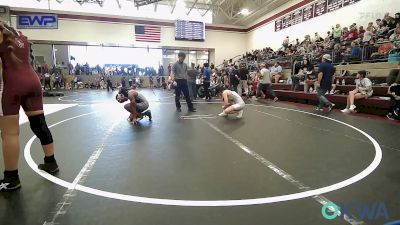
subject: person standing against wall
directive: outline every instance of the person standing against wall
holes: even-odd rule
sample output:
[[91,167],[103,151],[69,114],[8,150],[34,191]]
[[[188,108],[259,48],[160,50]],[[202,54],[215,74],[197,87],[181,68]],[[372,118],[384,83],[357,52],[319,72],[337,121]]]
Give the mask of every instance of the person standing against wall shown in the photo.
[[230,69],[230,71],[229,73],[231,90],[236,92],[237,94],[238,90],[238,87],[240,80],[238,73],[238,69],[236,65],[232,65]]
[[245,63],[244,63],[240,65],[240,69],[239,69],[238,73],[240,80],[238,85],[238,89],[237,94],[238,92],[239,96],[242,96],[242,92],[244,88],[244,94],[247,95],[248,95],[248,80],[249,72],[247,68]]
[[181,93],[182,91],[184,95],[190,112],[196,112],[196,110],[193,105],[192,101],[190,99],[187,80],[187,72],[188,70],[187,65],[184,61],[186,57],[186,54],[182,52],[181,51],[178,55],[178,61],[172,66],[171,77],[172,82],[175,83],[175,99],[176,107],[178,112],[181,112],[181,108],[180,99]]
[[335,104],[331,103],[325,96],[326,93],[331,89],[333,82],[336,69],[332,64],[332,60],[330,55],[329,54],[325,54],[322,58],[322,62],[319,66],[319,71],[317,83],[318,90],[317,93],[319,99],[319,103],[316,109],[317,110],[322,111],[324,106],[328,106],[329,111],[333,111],[332,110],[335,105]]
[[107,78],[107,93],[108,91],[109,93],[110,89],[112,90],[110,91],[114,91],[112,84],[111,75],[108,75]]
[[210,101],[211,99],[210,91],[211,79],[212,70],[211,69],[209,66],[209,63],[204,63],[203,80],[203,84],[205,95],[205,99],[206,101]]
[[191,63],[191,67],[188,71],[188,78],[189,92],[191,100],[192,101],[196,100],[197,96],[196,78],[197,78],[198,73],[196,69],[195,68],[195,63]]

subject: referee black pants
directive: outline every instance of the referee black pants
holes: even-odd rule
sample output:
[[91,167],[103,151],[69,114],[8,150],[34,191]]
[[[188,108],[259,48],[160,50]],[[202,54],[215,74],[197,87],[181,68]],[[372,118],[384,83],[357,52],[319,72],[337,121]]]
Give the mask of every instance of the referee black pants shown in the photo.
[[176,108],[180,109],[181,108],[180,99],[181,93],[183,93],[189,109],[193,109],[193,105],[190,99],[189,91],[188,87],[188,83],[186,79],[178,79],[176,80],[175,80],[177,84],[175,88],[175,98]]

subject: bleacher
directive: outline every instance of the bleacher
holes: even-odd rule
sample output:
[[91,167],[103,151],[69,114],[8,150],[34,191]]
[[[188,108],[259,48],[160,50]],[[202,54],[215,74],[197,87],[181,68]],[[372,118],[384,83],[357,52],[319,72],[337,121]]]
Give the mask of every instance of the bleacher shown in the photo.
[[[374,92],[373,96],[367,99],[356,100],[355,104],[357,105],[358,111],[381,115],[385,115],[391,107],[392,103],[387,93],[389,88],[385,84],[387,75],[388,75],[391,69],[396,69],[398,64],[397,62],[386,62],[384,63],[372,63],[362,64],[340,65],[336,67],[337,71],[346,70],[350,72],[350,74],[356,73],[360,70],[364,70],[368,71],[370,75],[368,77],[374,84],[373,88]],[[300,91],[291,91],[292,85],[284,83],[279,83],[277,84],[273,84],[273,88],[277,97],[283,100],[296,102],[315,105],[317,104],[318,100],[316,93],[303,93],[304,84],[300,84]],[[327,95],[327,98],[332,102],[336,104],[338,108],[344,108],[347,101],[347,96],[349,92],[355,89],[355,76],[345,76],[343,77],[339,77],[339,85],[336,85],[336,93],[332,95]],[[289,73],[285,72],[286,79],[291,74]],[[346,85],[341,85],[343,78]]]

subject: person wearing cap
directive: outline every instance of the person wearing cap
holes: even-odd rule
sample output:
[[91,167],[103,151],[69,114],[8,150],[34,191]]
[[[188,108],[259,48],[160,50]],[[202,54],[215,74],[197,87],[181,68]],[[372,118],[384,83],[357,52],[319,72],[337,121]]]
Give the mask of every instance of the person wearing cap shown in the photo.
[[318,89],[317,94],[319,99],[319,103],[316,109],[317,110],[322,111],[324,106],[328,106],[329,111],[333,111],[332,110],[335,105],[335,104],[331,103],[325,96],[326,93],[331,89],[334,78],[334,75],[336,71],[336,69],[332,64],[332,60],[330,55],[329,54],[325,54],[322,58],[322,62],[319,66],[319,71],[317,83]]
[[185,57],[186,59],[186,54],[182,52],[181,51],[178,55],[178,60],[172,67],[171,76],[171,80],[175,85],[175,99],[176,107],[178,112],[181,112],[181,107],[180,100],[181,92],[183,92],[186,101],[190,112],[196,112],[196,110],[193,105],[192,101],[190,99],[188,84],[187,80],[188,74],[187,75],[188,69],[188,67],[186,63],[184,63]]

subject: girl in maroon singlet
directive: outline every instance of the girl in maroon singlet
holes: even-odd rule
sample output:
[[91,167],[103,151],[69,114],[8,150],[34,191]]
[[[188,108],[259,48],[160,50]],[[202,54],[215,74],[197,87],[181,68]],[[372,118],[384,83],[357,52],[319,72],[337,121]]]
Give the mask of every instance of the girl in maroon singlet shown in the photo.
[[4,179],[0,181],[0,192],[5,191],[12,191],[21,187],[18,174],[19,144],[19,110],[21,106],[28,117],[30,124],[32,130],[41,142],[45,155],[44,164],[40,164],[38,168],[50,173],[58,172],[58,166],[54,158],[54,148],[52,136],[45,121],[43,107],[41,83],[31,64],[31,47],[26,37],[16,31],[12,28],[0,22],[0,50],[1,66],[2,72],[0,78],[0,124],[5,170],[4,175]]

